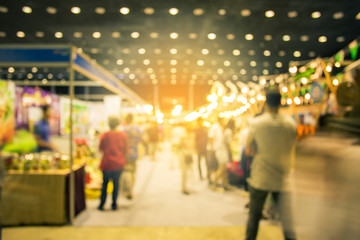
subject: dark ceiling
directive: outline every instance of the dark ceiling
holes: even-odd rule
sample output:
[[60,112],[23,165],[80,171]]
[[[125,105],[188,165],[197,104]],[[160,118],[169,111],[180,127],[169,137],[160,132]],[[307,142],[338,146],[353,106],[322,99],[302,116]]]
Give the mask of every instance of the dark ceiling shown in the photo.
[[[52,44],[69,43],[74,44],[119,78],[148,102],[153,103],[154,97],[154,85],[158,86],[160,106],[165,110],[170,109],[175,99],[186,107],[191,106],[189,102],[189,87],[193,86],[194,92],[193,107],[203,105],[213,81],[257,81],[259,76],[270,75],[287,72],[289,61],[311,59],[317,57],[330,57],[360,35],[360,0],[318,0],[314,1],[302,0],[209,0],[205,1],[195,0],[169,1],[131,0],[120,1],[114,0],[104,0],[100,1],[82,0],[27,0],[7,1],[1,0],[0,5],[0,43],[25,43]],[[106,90],[96,87],[87,90],[79,86],[76,91],[80,94],[106,94]],[[172,16],[169,11],[172,7],[178,9],[178,13]],[[81,11],[77,14],[72,13],[72,7],[79,7]],[[61,87],[52,87],[52,91],[65,92]],[[265,17],[269,10],[273,11],[274,17]],[[134,32],[138,33],[138,38],[132,38]],[[127,8],[130,12],[126,14]]]

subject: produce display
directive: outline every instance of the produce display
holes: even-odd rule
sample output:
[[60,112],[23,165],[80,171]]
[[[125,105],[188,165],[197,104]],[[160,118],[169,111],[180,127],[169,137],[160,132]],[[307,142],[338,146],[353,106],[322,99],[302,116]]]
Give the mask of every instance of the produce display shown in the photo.
[[59,153],[47,152],[42,152],[40,153],[29,153],[20,155],[16,153],[4,153],[3,156],[6,170],[21,170],[25,171],[36,170],[42,171],[52,169],[66,169],[70,168],[70,159],[68,155],[64,155]]

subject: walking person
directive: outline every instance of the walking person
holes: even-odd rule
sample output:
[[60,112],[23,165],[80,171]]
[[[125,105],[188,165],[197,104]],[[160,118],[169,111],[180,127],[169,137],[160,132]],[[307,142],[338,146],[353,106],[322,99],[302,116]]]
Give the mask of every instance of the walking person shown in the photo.
[[286,240],[296,239],[292,223],[291,208],[288,201],[288,195],[285,191],[285,181],[290,170],[291,153],[296,141],[296,122],[289,117],[279,114],[279,108],[281,100],[281,93],[277,90],[270,90],[266,95],[266,112],[260,116],[256,117],[250,125],[247,141],[247,146],[249,149],[254,141],[256,145],[256,150],[251,167],[249,182],[250,197],[249,216],[246,232],[246,240],[255,240],[257,235],[259,223],[262,215],[263,206],[268,193],[272,195],[273,199],[277,205],[282,223],[284,235]]
[[185,134],[180,138],[180,142],[178,148],[178,154],[182,176],[182,193],[189,196],[190,192],[188,186],[188,175],[193,165],[193,157],[195,150],[194,136],[189,126],[187,126],[185,132]]
[[213,188],[216,189],[219,182],[219,180],[221,180],[223,189],[221,190],[230,190],[229,179],[228,181],[227,165],[231,160],[232,162],[231,143],[233,138],[233,134],[235,130],[235,123],[233,119],[229,119],[229,120],[224,129],[222,133],[216,137],[220,140],[219,141],[218,145],[215,150],[215,155],[218,162],[218,168],[215,174],[214,183]]
[[119,179],[121,175],[123,169],[126,163],[126,157],[128,153],[128,149],[129,145],[127,136],[124,132],[116,130],[120,122],[118,118],[111,116],[109,119],[109,124],[110,130],[102,135],[100,141],[99,150],[104,153],[101,161],[100,168],[103,173],[103,180],[100,199],[100,204],[98,207],[99,210],[104,210],[104,205],[106,201],[107,195],[107,189],[108,183],[111,179],[114,187],[112,194],[112,203],[111,207],[113,211],[117,209],[117,200],[119,189]]
[[132,114],[128,114],[125,119],[126,125],[124,129],[129,141],[129,152],[127,155],[125,168],[124,170],[129,172],[130,179],[122,179],[125,175],[124,175],[120,178],[125,181],[119,181],[122,182],[127,183],[126,189],[126,196],[129,200],[132,199],[133,195],[133,187],[135,182],[136,164],[137,159],[138,161],[139,155],[138,150],[138,146],[141,141],[141,132],[140,128],[133,124],[133,116]]
[[[201,163],[203,158],[205,160],[206,166],[208,162],[207,157],[207,149],[208,135],[207,130],[202,124],[203,120],[199,117],[197,120],[197,127],[194,132],[195,134],[195,141],[196,149],[198,160],[198,164],[199,176],[202,181],[203,179],[203,173]],[[210,178],[209,173],[207,173],[208,180]],[[208,165],[207,167],[207,172],[208,170]]]

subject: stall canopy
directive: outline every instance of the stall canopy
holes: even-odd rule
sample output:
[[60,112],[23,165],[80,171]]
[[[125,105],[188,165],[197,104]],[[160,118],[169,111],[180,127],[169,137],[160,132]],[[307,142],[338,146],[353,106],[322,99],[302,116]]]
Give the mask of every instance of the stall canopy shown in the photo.
[[[75,47],[68,45],[50,45],[46,46],[30,45],[0,45],[0,66],[13,68],[20,67],[36,67],[59,68],[64,68],[65,75],[67,73],[69,68],[71,68],[86,77],[96,82],[97,84],[86,83],[81,85],[90,86],[96,86],[100,85],[114,93],[129,101],[139,105],[146,105],[145,101],[124,84],[116,77],[110,73]],[[49,85],[58,85],[65,86],[71,84],[68,82],[61,82],[48,81]],[[26,83],[30,85],[39,83],[35,80],[31,82],[27,79]],[[79,86],[76,82],[74,85]]]

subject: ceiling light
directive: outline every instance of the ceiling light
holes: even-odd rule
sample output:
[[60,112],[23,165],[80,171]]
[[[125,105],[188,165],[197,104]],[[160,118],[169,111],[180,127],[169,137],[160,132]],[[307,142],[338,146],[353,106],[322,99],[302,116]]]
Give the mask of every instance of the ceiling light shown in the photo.
[[147,15],[151,15],[154,14],[155,11],[154,8],[148,7],[144,9],[144,13]]
[[[290,73],[295,74],[297,71],[298,70],[296,66],[292,66],[294,67],[290,67],[289,70]],[[283,92],[285,92],[284,90]],[[284,88],[283,87],[283,89],[284,89]],[[286,89],[286,91],[287,91],[287,90]]]
[[154,79],[153,78],[152,82],[154,85],[158,84],[158,80]]
[[241,69],[240,72],[240,74],[244,75],[248,72],[244,69]]
[[336,41],[339,42],[344,42],[345,41],[345,37],[344,36],[340,36],[336,38]]
[[80,32],[74,32],[73,36],[76,38],[82,38],[83,34]]
[[276,62],[275,66],[278,68],[282,68],[283,64],[280,62]]
[[136,78],[136,75],[134,74],[129,74],[129,79],[133,79],[132,80]]
[[321,17],[321,13],[318,11],[312,13],[312,18],[316,19]]
[[299,51],[294,51],[294,54],[293,52],[294,57],[301,57],[301,52]]
[[301,41],[305,42],[309,41],[309,36],[305,35],[302,35],[300,38]]
[[224,72],[224,70],[220,68],[217,70],[217,74],[223,74]]
[[250,66],[255,67],[257,65],[256,61],[251,61],[250,64]]
[[137,61],[135,59],[131,59],[130,62],[131,65],[136,65]]
[[272,39],[272,35],[265,35],[264,38],[266,41],[271,41]]
[[116,62],[117,65],[123,65],[124,61],[122,59],[118,59]]
[[246,40],[253,40],[254,36],[251,34],[246,34],[245,37]]
[[128,48],[123,48],[122,51],[123,54],[130,54],[130,49]]
[[153,73],[154,72],[153,68],[148,68],[147,71],[149,73]]
[[170,64],[173,65],[177,65],[177,60],[174,60],[174,59],[170,61]]
[[72,7],[71,10],[72,13],[75,14],[79,14],[81,11],[82,10],[78,7]]
[[203,14],[204,12],[204,10],[200,8],[197,8],[193,10],[193,14],[197,16],[199,16]]
[[120,32],[112,32],[112,38],[120,38],[121,35]]
[[291,18],[296,18],[298,15],[297,11],[291,11],[289,12],[288,13],[288,17]]
[[177,81],[175,80],[177,79],[171,79],[171,84],[174,85],[175,85]]
[[271,18],[275,16],[275,12],[271,10],[269,10],[265,12],[265,16],[268,18]]
[[6,33],[2,31],[0,33],[0,37],[6,37]]
[[204,61],[202,60],[198,60],[197,63],[198,66],[204,66]]
[[136,85],[138,85],[140,82],[140,80],[138,79],[136,79],[132,82]]
[[243,17],[247,17],[251,15],[251,11],[248,9],[242,9],[244,10],[240,10],[242,11],[240,12]]
[[283,41],[290,41],[291,39],[292,38],[288,35],[284,35],[283,37]]
[[270,56],[271,54],[272,53],[268,50],[265,50],[263,54],[265,55],[263,56]]
[[236,81],[237,79],[238,81],[238,76],[237,75],[233,75],[232,78],[232,80]]
[[218,14],[222,16],[226,15],[226,10],[224,9],[219,9]]
[[28,14],[32,13],[32,8],[28,6],[24,6],[22,9],[23,12]]
[[225,51],[222,49],[218,49],[217,52],[218,55],[224,55]]
[[170,53],[173,54],[177,54],[177,49],[170,49]]
[[9,73],[14,73],[15,71],[14,67],[9,67],[8,70]]
[[163,51],[159,48],[155,48],[157,49],[154,49],[154,53],[157,54],[161,54],[162,52]]
[[101,33],[99,32],[95,32],[92,34],[93,38],[96,38],[97,39],[101,37]]
[[224,62],[224,66],[229,67],[231,64],[231,62],[227,60],[225,61]]
[[56,38],[62,38],[63,37],[63,33],[61,32],[56,32],[55,35]]
[[95,7],[95,13],[99,14],[100,15],[105,14],[106,11],[105,8],[101,7],[97,7],[96,9]]
[[335,86],[339,85],[339,80],[338,79],[334,79],[332,83],[333,83],[334,87]]
[[139,50],[138,48],[138,53],[142,55],[146,53],[146,50],[144,48],[140,48]]
[[344,13],[342,12],[337,12],[333,14],[333,18],[336,19],[340,19],[344,17]]
[[308,53],[309,57],[313,58],[314,56],[315,58],[316,54],[314,51],[312,51]]
[[233,55],[235,56],[239,56],[241,54],[240,50],[236,49],[233,50]]
[[150,38],[151,38],[155,39],[159,37],[159,33],[155,32],[151,32],[150,34]]
[[360,20],[360,12],[356,15],[355,19]]
[[283,57],[286,56],[286,52],[282,50],[280,51],[279,52],[279,56]]
[[214,33],[209,33],[208,36],[209,39],[212,40],[216,39],[216,34]]
[[135,39],[139,38],[140,35],[139,32],[132,32],[131,35],[131,37]]
[[266,69],[264,69],[263,72],[264,75],[268,75],[269,73],[270,72]]
[[320,36],[318,39],[318,40],[320,43],[324,43],[327,42],[327,37],[325,36]]
[[301,78],[301,82],[304,86],[305,85],[308,83],[308,79],[306,77],[302,77],[304,78]]
[[190,33],[189,36],[190,39],[196,39],[197,38],[197,34],[195,33]]
[[57,13],[57,9],[54,7],[47,7],[46,10],[49,14],[56,14]]
[[97,48],[91,48],[90,52],[93,54],[98,54],[99,53],[99,49]]
[[169,8],[169,13],[172,15],[177,15],[179,11],[177,8],[171,8],[170,10]]
[[171,73],[175,74],[177,71],[177,69],[175,68],[171,68],[170,71]]
[[37,31],[35,34],[35,36],[41,38],[45,36],[45,33],[41,31]]
[[335,62],[334,66],[335,64],[335,67],[340,68],[341,67],[341,63],[339,62]]
[[124,68],[123,71],[125,73],[130,73],[130,69],[128,68]]
[[121,7],[123,8],[119,8],[121,9],[119,10],[121,14],[126,15],[130,13],[130,9],[127,7]]
[[248,53],[250,56],[253,56],[257,53],[253,50],[249,50]]
[[264,67],[269,67],[270,65],[270,63],[266,61],[264,61],[263,64]]
[[201,52],[204,56],[205,55],[209,54],[209,50],[207,49],[202,49]]
[[4,6],[0,6],[0,13],[8,13],[8,8]]
[[185,53],[186,51],[186,54],[190,55],[193,54],[193,50],[191,49],[186,49]]
[[173,39],[177,39],[179,35],[177,35],[179,34],[174,32],[170,34],[170,38]]
[[235,35],[233,34],[227,34],[226,36],[227,40],[234,40],[235,39]]

